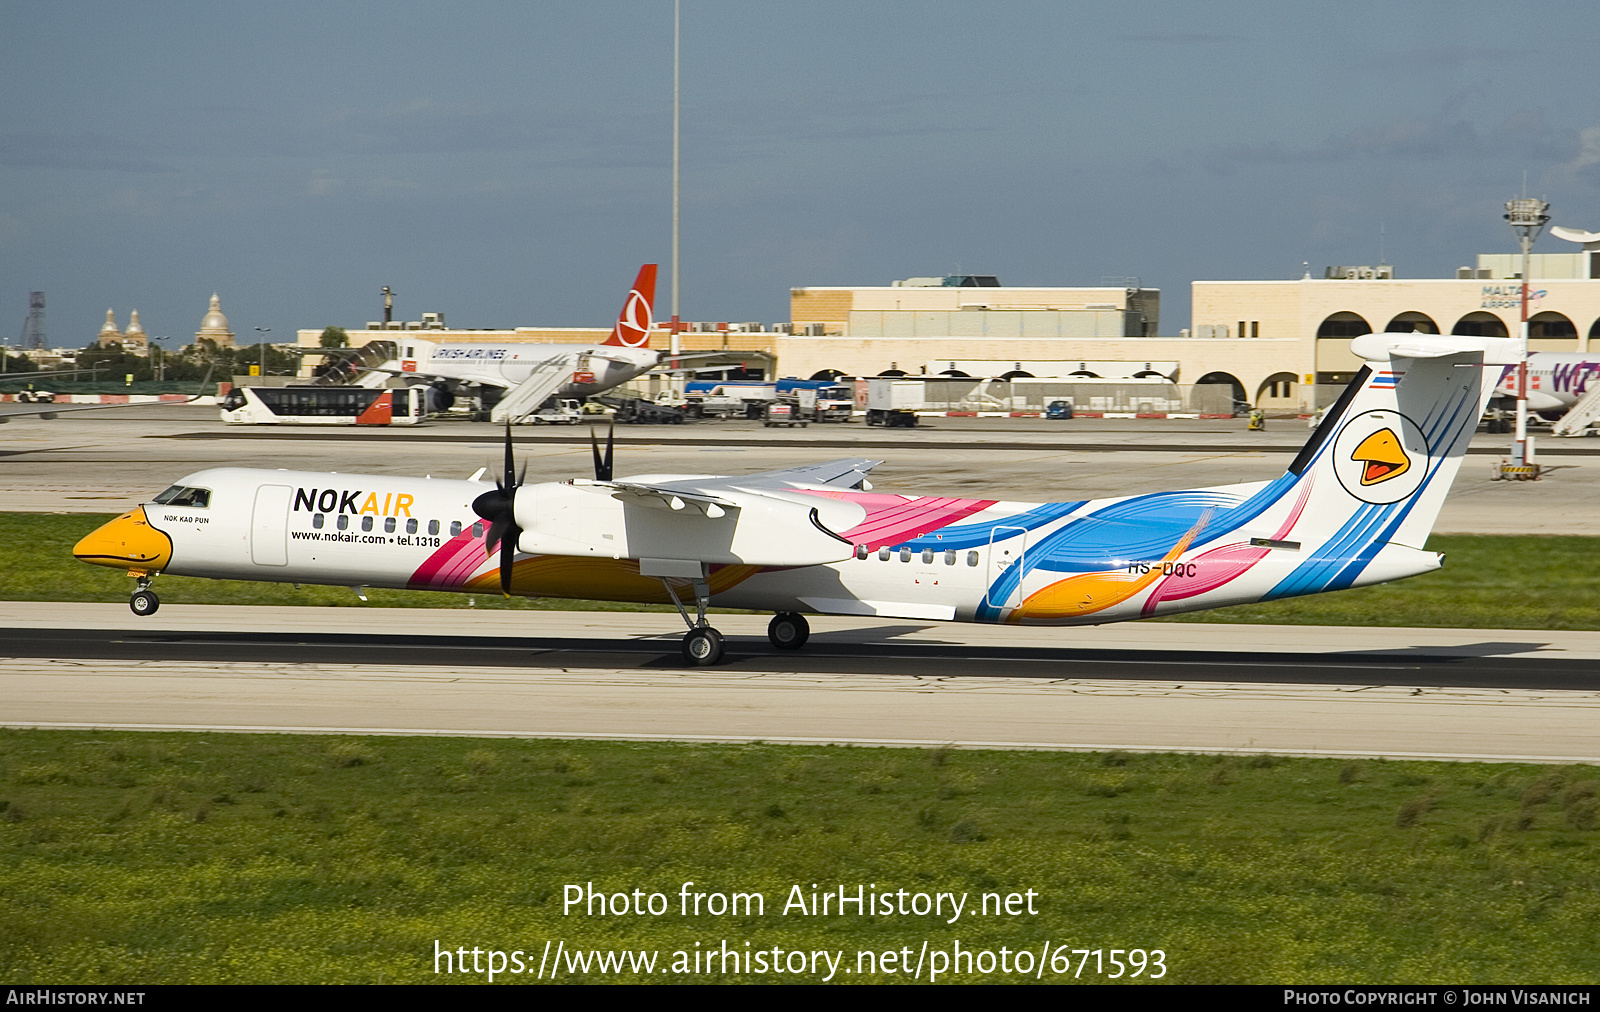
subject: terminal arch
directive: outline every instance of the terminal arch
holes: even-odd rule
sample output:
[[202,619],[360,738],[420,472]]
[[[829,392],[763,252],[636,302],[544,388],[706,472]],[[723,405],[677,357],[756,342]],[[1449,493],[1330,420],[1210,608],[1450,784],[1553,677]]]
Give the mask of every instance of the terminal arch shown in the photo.
[[890,369],[884,370],[877,374],[880,377],[904,377],[909,374],[905,371],[894,368]]
[[1032,373],[1022,370],[1011,370],[1001,375],[999,379],[1007,381],[1017,379],[1030,379],[1035,378]]
[[1586,351],[1593,347],[1593,342],[1600,338],[1600,319],[1597,319],[1591,326],[1588,331],[1588,335],[1586,345],[1584,349]]
[[847,375],[839,370],[832,369],[825,369],[814,373],[808,378],[813,381],[835,381]]
[[1319,326],[1316,338],[1338,338],[1347,339],[1374,332],[1369,323],[1359,314],[1352,312],[1336,312],[1325,318]]
[[1394,333],[1417,333],[1440,334],[1439,325],[1425,313],[1409,311],[1397,315],[1386,325],[1385,332]]
[[1529,317],[1529,339],[1563,339],[1577,341],[1577,329],[1571,319],[1559,312],[1545,311]]
[[1505,338],[1509,336],[1505,323],[1497,316],[1489,312],[1477,311],[1463,316],[1452,329],[1451,333],[1457,335]]
[[1226,385],[1230,388],[1232,401],[1241,402],[1245,401],[1246,392],[1243,383],[1230,373],[1220,371],[1216,371],[1205,374],[1196,381],[1197,385]]
[[1255,402],[1257,407],[1268,409],[1278,409],[1298,407],[1298,397],[1296,389],[1297,375],[1289,372],[1278,372],[1267,377],[1258,388]]

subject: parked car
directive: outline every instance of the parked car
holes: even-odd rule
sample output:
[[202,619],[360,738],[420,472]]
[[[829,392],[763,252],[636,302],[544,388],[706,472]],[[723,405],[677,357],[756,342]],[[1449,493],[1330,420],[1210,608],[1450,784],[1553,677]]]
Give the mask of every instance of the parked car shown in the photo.
[[1045,417],[1051,419],[1062,419],[1069,420],[1073,418],[1073,406],[1070,400],[1057,400],[1049,403],[1046,408]]

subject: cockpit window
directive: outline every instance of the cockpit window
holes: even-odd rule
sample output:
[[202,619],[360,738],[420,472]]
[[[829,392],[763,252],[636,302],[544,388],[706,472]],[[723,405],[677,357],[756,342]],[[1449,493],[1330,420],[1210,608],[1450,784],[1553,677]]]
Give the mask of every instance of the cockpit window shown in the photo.
[[172,486],[162,492],[152,501],[157,504],[199,508],[205,508],[209,506],[210,490],[194,487]]

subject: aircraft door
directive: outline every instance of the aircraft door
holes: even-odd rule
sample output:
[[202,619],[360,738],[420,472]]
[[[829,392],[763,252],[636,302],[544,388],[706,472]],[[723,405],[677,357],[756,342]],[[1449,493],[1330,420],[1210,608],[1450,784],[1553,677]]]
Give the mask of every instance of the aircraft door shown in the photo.
[[992,528],[988,556],[988,580],[987,603],[992,607],[1013,608],[1021,602],[1021,580],[1025,572],[1027,529],[1019,527],[998,526]]
[[258,488],[254,505],[250,540],[252,560],[256,565],[283,566],[288,565],[287,550],[287,521],[292,491],[287,485],[263,485]]

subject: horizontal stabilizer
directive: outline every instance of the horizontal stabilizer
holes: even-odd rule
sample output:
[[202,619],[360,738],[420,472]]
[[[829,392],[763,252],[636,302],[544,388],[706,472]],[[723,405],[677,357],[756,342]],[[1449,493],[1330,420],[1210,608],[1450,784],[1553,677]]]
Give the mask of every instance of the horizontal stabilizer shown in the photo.
[[1371,362],[1387,362],[1393,357],[1420,359],[1438,358],[1454,354],[1481,352],[1486,365],[1515,364],[1520,358],[1519,342],[1509,338],[1496,338],[1461,335],[1436,335],[1412,332],[1367,334],[1353,339],[1350,345],[1351,351],[1358,356]]

